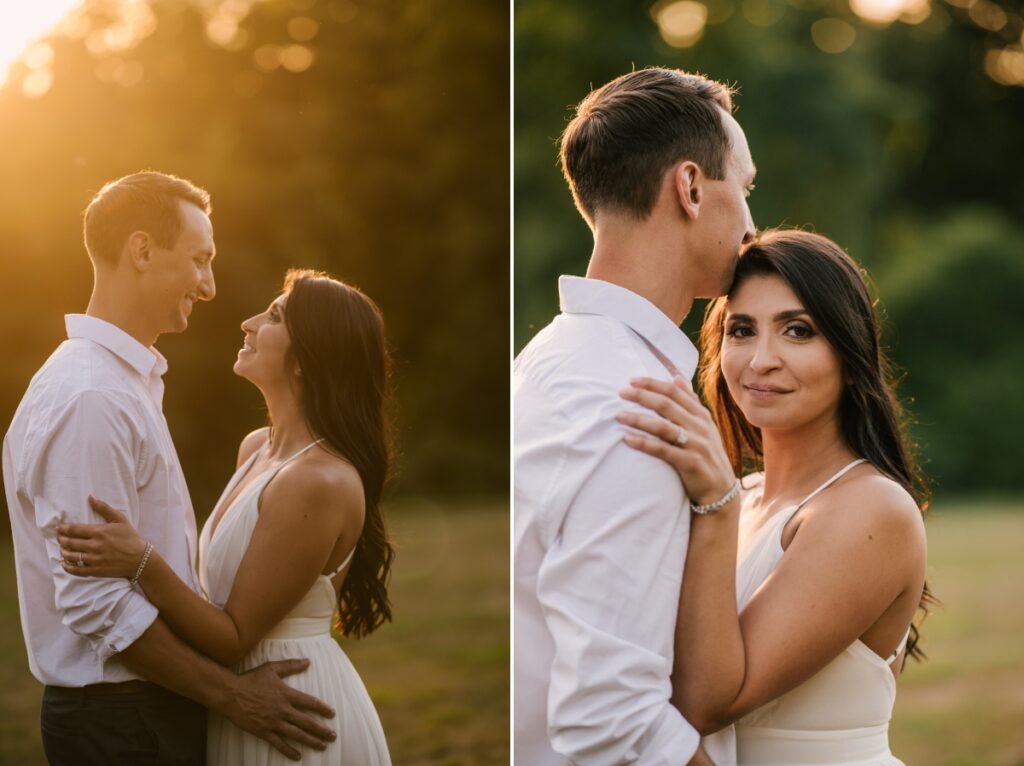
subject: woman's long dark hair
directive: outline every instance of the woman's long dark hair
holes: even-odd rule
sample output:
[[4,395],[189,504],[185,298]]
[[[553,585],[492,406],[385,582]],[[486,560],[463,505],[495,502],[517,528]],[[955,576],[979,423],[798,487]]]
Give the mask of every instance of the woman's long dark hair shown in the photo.
[[385,527],[380,504],[391,461],[390,427],[388,418],[390,365],[381,311],[364,293],[323,273],[306,270],[289,270],[283,288],[288,297],[284,315],[293,353],[302,374],[301,403],[308,428],[354,466],[360,476],[365,499],[365,521],[350,567],[339,596],[339,619],[336,627],[343,635],[366,636],[392,617],[387,588],[394,552]]
[[[730,296],[751,276],[779,276],[787,283],[841,359],[845,384],[839,406],[841,434],[851,450],[908,491],[924,514],[930,502],[930,490],[916,462],[912,443],[907,435],[903,410],[896,396],[892,369],[880,345],[880,330],[865,278],[857,264],[836,243],[820,235],[801,230],[773,230],[762,232],[740,255]],[[724,324],[729,295],[709,303],[701,331],[701,362],[700,379],[703,395],[720,431],[727,452],[737,474],[761,468],[763,452],[760,430],[747,422],[729,392],[720,367]],[[907,654],[919,660],[925,656],[918,645],[920,635],[918,625],[912,625]],[[936,601],[925,583],[920,605],[924,616]]]

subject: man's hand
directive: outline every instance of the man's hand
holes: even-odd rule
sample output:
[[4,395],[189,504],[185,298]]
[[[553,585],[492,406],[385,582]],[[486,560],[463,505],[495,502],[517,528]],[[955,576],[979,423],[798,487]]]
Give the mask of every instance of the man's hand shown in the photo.
[[699,746],[692,759],[688,762],[687,766],[716,766],[710,758],[702,746]]
[[337,735],[313,716],[332,718],[336,712],[321,701],[288,686],[280,679],[306,670],[309,664],[308,659],[269,662],[238,676],[232,686],[232,696],[219,711],[236,725],[264,740],[291,760],[300,760],[300,754],[288,740],[323,751]]

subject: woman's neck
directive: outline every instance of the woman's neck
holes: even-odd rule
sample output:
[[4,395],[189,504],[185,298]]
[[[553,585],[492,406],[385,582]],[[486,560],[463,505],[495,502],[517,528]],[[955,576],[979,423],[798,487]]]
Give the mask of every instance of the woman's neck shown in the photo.
[[267,405],[269,418],[271,423],[270,436],[265,457],[272,461],[287,459],[312,442],[317,438],[310,430],[298,400],[291,392],[283,392],[273,396],[264,391],[264,397]]
[[762,430],[762,438],[764,469],[764,487],[761,502],[762,508],[779,502],[787,504],[799,502],[841,468],[856,458],[841,436],[837,419],[831,418],[823,422],[813,422],[796,429],[786,430]]

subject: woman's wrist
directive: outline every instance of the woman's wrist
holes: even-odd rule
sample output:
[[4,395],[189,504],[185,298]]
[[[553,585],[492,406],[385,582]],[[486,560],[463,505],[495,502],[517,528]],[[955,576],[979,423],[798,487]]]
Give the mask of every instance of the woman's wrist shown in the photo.
[[152,555],[154,549],[152,544],[147,542],[137,568],[135,571],[133,576],[129,577],[129,580],[132,585],[136,585],[142,576]]
[[711,515],[716,513],[730,504],[739,497],[741,487],[739,479],[735,479],[729,488],[714,498],[705,503],[701,503],[691,500],[691,510],[694,514],[701,515]]

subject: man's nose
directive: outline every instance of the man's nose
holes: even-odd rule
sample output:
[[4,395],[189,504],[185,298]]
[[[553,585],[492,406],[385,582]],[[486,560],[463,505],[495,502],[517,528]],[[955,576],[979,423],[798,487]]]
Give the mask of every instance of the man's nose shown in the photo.
[[199,284],[198,291],[199,300],[210,301],[216,296],[216,288],[212,265],[208,265]]
[[748,205],[747,212],[747,229],[744,235],[743,244],[748,244],[754,240],[756,236],[756,229]]

